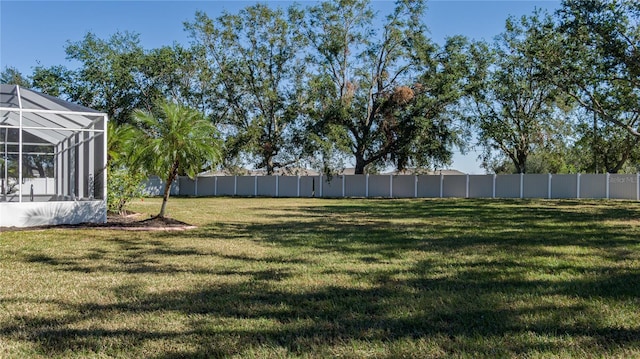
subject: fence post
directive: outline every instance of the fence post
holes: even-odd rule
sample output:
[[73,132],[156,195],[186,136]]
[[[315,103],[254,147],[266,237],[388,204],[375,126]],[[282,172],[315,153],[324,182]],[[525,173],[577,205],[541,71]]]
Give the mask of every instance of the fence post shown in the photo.
[[392,174],[388,175],[390,176],[390,189],[389,187],[390,193],[389,191],[390,195],[390,196],[388,197],[393,198],[393,176]]
[[343,174],[342,177],[342,196],[344,199],[345,195],[345,189],[346,179],[346,175]]
[[493,176],[493,183],[492,194],[492,198],[496,199],[496,184],[497,174],[494,173]]
[[235,175],[234,178],[234,196],[237,196],[237,182],[238,178],[237,177],[239,176]]
[[214,179],[214,196],[215,196],[219,195],[217,194],[218,190],[218,176],[215,176]]
[[417,198],[418,196],[418,175],[414,175],[414,197]]
[[365,198],[368,198],[369,196],[369,176],[368,172],[365,176],[366,180],[365,181]]
[[552,195],[552,175],[550,172],[548,175],[548,199],[551,199]]
[[577,196],[576,194],[577,199],[580,199],[581,183],[581,175],[579,172],[577,175]]
[[258,176],[256,175],[254,175],[254,196],[257,197],[258,193]]
[[524,173],[521,172],[520,175],[520,199],[524,198]]
[[440,176],[440,198],[443,198],[443,190],[444,176],[441,171]]
[[466,183],[465,198],[469,198],[469,190],[470,178],[468,172],[466,175]]
[[610,199],[610,174],[608,173],[607,172],[605,177],[606,181],[606,199]]
[[297,177],[297,197],[300,197],[300,185],[301,177],[299,174]]
[[324,175],[320,174],[319,179],[319,195],[322,199],[323,195],[323,176]]
[[638,173],[637,176],[636,182],[637,186],[636,191],[636,197],[637,201],[640,201],[640,173]]
[[275,184],[276,189],[275,190],[275,195],[277,199],[279,196],[279,175],[276,175]]
[[195,185],[194,183],[195,191],[195,195],[197,198],[198,194],[198,176],[196,176],[195,179]]

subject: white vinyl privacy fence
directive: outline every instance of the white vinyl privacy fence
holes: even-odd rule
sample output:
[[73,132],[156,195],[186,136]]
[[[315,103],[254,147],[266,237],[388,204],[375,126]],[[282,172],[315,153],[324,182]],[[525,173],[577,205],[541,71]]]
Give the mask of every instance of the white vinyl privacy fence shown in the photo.
[[[324,176],[219,176],[190,178],[181,176],[172,186],[171,195],[188,196],[251,196],[274,197],[315,197],[336,198],[345,197],[384,198],[544,198],[553,199],[576,198],[640,200],[640,174],[515,174],[510,175],[338,175],[330,177]],[[164,183],[158,178],[151,178],[145,183],[147,195],[162,195]]]

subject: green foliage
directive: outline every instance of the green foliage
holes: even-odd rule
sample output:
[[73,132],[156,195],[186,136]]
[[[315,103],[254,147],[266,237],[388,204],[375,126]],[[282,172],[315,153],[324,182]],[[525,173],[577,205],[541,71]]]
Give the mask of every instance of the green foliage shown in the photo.
[[294,25],[297,14],[292,8],[288,16],[280,9],[272,9],[262,3],[244,8],[237,14],[226,13],[214,20],[203,13],[197,13],[195,21],[186,25],[198,47],[203,49],[209,62],[205,68],[214,74],[215,94],[208,104],[216,115],[216,121],[228,128],[226,135],[227,162],[233,162],[236,158],[245,156],[259,168],[265,168],[268,175],[272,175],[275,169],[288,166],[300,159],[294,148],[294,137],[296,129],[303,115],[303,86],[306,68],[302,57],[305,41]]
[[305,21],[301,24],[314,52],[311,58],[314,69],[310,90],[315,99],[311,116],[315,122],[308,130],[316,151],[324,157],[335,155],[335,150],[354,157],[356,174],[360,174],[370,167],[382,167],[392,164],[401,169],[407,166],[427,166],[448,162],[451,155],[450,149],[456,137],[450,118],[445,115],[459,99],[457,87],[464,73],[455,68],[461,48],[453,44],[461,39],[451,40],[442,50],[425,38],[426,29],[420,18],[424,11],[424,1],[397,2],[396,7],[380,27],[369,1],[335,1],[322,3],[309,9]]
[[493,45],[477,44],[473,53],[476,60],[474,82],[470,88],[470,101],[467,118],[477,130],[477,137],[479,144],[484,150],[485,169],[495,155],[510,158],[518,174],[528,172],[527,164],[528,156],[538,149],[553,147],[553,141],[562,142],[564,133],[564,117],[556,105],[560,100],[557,88],[547,72],[539,64],[537,54],[553,50],[546,46],[550,43],[549,38],[555,36],[548,31],[554,27],[551,19],[536,12],[533,16],[507,20],[505,32],[497,37]]
[[[624,169],[627,161],[637,162],[637,140],[640,136],[640,111],[638,105],[640,101],[640,57],[638,49],[640,42],[640,3],[633,0],[593,0],[587,1],[565,0],[558,12],[558,22],[555,31],[563,36],[556,46],[557,50],[556,56],[543,56],[543,61],[556,80],[557,85],[583,109],[590,113],[581,119],[578,133],[580,137],[576,150],[583,153],[582,168],[591,171],[608,171],[614,173]],[[626,136],[621,131],[627,132]]]
[[[572,148],[555,148],[551,149],[538,149],[528,155],[527,162],[527,173],[534,174],[561,174],[580,173],[585,171],[580,170],[580,160],[581,154],[574,153]],[[490,162],[484,163],[485,168],[491,173],[500,174],[515,174],[519,173],[510,159],[503,156],[494,156]]]
[[98,38],[94,33],[87,33],[81,41],[69,42],[66,48],[67,59],[80,62],[79,68],[73,72],[72,85],[67,91],[70,99],[81,104],[107,113],[111,121],[121,124],[129,121],[132,111],[136,108],[149,108],[149,104],[144,101],[148,98],[142,95],[141,86],[137,78],[143,58],[144,52],[140,44],[139,35],[128,32],[122,33],[118,32],[106,40]]
[[[17,161],[11,160],[9,156],[6,158],[0,158],[0,178],[1,184],[0,191],[0,195],[13,193],[17,191],[19,187],[18,184],[18,165]],[[5,172],[8,175],[5,178]]]
[[72,93],[75,85],[73,78],[74,74],[73,71],[67,69],[63,66],[59,65],[47,68],[40,66],[37,67],[33,70],[32,81],[33,88],[43,93],[57,97],[68,97],[68,94]]
[[[424,19],[425,1],[398,0],[389,14],[376,14],[370,0],[328,0],[303,8],[295,6],[285,9],[258,4],[213,19],[203,12],[197,12],[193,21],[184,24],[193,41],[188,45],[175,44],[147,50],[142,48],[137,34],[122,31],[102,40],[91,32],[65,46],[68,59],[79,63],[74,71],[61,66],[36,67],[28,77],[7,66],[0,75],[2,83],[16,83],[105,112],[114,124],[130,123],[134,108],[154,112],[156,102],[165,100],[198,110],[218,126],[225,144],[224,167],[231,168],[252,165],[271,174],[278,168],[305,165],[331,172],[352,161],[358,173],[392,167],[438,168],[451,162],[452,148],[482,147],[484,167],[489,170],[514,172],[563,171],[632,172],[638,165],[640,57],[640,2],[632,0],[564,0],[554,17],[537,11],[520,19],[508,18],[505,30],[492,44],[480,42],[472,44],[455,35],[440,46],[430,41]],[[32,170],[47,171],[37,158],[29,163]]]
[[625,129],[635,136],[640,136],[637,130],[640,123],[638,117],[639,111],[637,106],[640,96],[640,59],[637,46],[640,42],[640,3],[633,0],[593,0],[587,1],[565,0],[559,13],[559,22],[558,31],[566,34],[560,66],[562,78],[565,82],[565,89],[573,95],[585,108],[597,113],[602,120]]
[[0,75],[0,83],[5,84],[11,84],[18,85],[23,87],[30,88],[31,86],[31,81],[27,78],[15,67],[5,66]]
[[131,168],[110,166],[107,170],[107,208],[109,212],[118,213],[122,215],[126,214],[126,206],[134,199],[142,197],[143,193],[143,188],[142,183],[146,178],[143,172],[138,172]]
[[189,107],[195,108],[204,113],[211,113],[209,106],[213,90],[213,69],[208,66],[203,47],[197,46],[185,47],[178,44],[170,46],[165,46],[147,51],[142,60],[140,86],[142,90],[141,95],[147,99],[145,108],[151,111],[153,101],[160,99],[170,99]]
[[144,169],[146,174],[159,176],[165,180],[165,187],[163,197],[163,203],[158,217],[164,217],[166,203],[169,197],[171,184],[178,174],[185,174],[193,178],[207,166],[211,168],[219,163],[221,159],[223,146],[218,137],[218,132],[214,125],[205,119],[202,113],[191,108],[172,102],[162,101],[157,104],[157,114],[139,109],[134,111],[133,120],[142,132],[140,137],[136,141],[136,146],[134,154],[134,162]]
[[428,42],[421,42],[422,46],[415,51],[420,69],[417,81],[411,88],[415,96],[405,105],[399,96],[404,88],[398,87],[384,105],[386,113],[394,118],[393,125],[400,130],[395,139],[396,146],[390,156],[397,168],[401,170],[407,167],[430,168],[437,168],[450,163],[453,147],[465,148],[464,140],[468,135],[467,130],[463,129],[458,120],[461,116],[459,105],[469,83],[471,59],[468,55],[469,45],[466,37],[456,36],[447,39],[442,47],[436,46]]
[[596,121],[595,125],[587,123],[582,123],[577,126],[576,132],[579,136],[574,145],[575,157],[577,159],[579,171],[585,172],[614,173],[637,173],[637,169],[632,165],[640,163],[640,137],[635,137],[623,128],[609,125],[600,121]]
[[136,146],[136,142],[140,134],[135,128],[127,124],[118,125],[113,122],[107,122],[107,156],[108,160],[107,169],[107,206],[109,211],[116,213],[124,214],[128,203],[135,198],[139,198],[142,194],[142,181],[146,178],[145,174],[134,161],[133,154]]

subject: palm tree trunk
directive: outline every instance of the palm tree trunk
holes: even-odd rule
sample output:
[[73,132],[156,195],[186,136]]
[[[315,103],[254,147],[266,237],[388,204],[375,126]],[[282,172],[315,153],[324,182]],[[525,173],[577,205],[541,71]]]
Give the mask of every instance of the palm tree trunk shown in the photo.
[[162,218],[164,218],[165,214],[166,206],[168,199],[170,195],[170,191],[171,185],[176,176],[178,167],[178,161],[175,161],[173,165],[167,178],[163,195],[163,201],[162,203],[160,212],[157,217]]

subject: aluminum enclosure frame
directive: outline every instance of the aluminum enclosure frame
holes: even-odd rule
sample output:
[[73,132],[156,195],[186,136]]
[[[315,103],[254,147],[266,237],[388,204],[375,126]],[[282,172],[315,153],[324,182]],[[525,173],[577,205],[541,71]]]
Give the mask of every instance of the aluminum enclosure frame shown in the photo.
[[40,225],[75,224],[84,222],[101,223],[106,222],[107,177],[106,169],[107,157],[107,114],[15,85],[0,84],[0,227],[26,227]]

